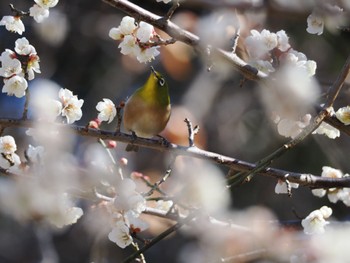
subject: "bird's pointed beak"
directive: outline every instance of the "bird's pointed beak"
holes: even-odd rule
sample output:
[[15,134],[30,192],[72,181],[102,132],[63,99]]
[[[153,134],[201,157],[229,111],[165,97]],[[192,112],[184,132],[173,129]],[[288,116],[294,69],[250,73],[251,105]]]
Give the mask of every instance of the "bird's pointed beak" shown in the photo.
[[156,76],[157,76],[156,72],[153,66],[151,66],[151,72]]

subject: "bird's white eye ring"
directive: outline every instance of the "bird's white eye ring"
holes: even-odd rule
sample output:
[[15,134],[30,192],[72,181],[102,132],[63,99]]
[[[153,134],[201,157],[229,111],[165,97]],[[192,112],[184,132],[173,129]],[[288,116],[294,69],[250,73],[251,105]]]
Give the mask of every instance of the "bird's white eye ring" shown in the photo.
[[162,86],[164,86],[165,82],[164,78],[159,78],[158,81],[159,79],[159,84]]

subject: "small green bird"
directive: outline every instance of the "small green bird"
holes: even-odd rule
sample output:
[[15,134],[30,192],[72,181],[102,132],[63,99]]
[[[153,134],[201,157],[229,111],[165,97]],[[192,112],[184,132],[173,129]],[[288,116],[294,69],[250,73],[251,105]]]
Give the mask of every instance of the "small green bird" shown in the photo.
[[[171,112],[171,107],[168,86],[165,80],[159,72],[155,71],[153,67],[151,67],[151,73],[146,83],[134,92],[126,102],[124,107],[123,118],[124,127],[127,131],[131,131],[135,135],[141,137],[150,138],[159,134],[166,126],[169,120]],[[129,143],[126,149],[128,151],[137,151],[138,147]]]

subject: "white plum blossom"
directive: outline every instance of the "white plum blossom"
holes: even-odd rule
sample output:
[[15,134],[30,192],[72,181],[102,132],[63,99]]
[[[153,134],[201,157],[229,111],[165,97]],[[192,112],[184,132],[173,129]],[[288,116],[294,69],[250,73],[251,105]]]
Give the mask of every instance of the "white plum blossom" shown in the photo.
[[4,169],[9,169],[14,167],[18,167],[21,163],[19,156],[14,152],[17,150],[17,146],[15,141],[13,137],[9,135],[7,135],[5,136],[0,137],[0,167]]
[[136,23],[134,18],[129,16],[124,16],[122,20],[119,27],[120,31],[123,35],[127,35],[132,34],[137,27]]
[[3,93],[7,93],[10,96],[14,95],[15,96],[18,98],[25,96],[26,90],[28,86],[28,84],[25,78],[18,76],[14,76],[8,79],[4,79],[4,85],[2,91]]
[[285,137],[289,137],[293,139],[297,137],[310,122],[311,118],[311,114],[306,114],[302,119],[297,121],[288,119],[280,119],[277,125],[277,130],[279,134]]
[[[201,165],[195,164],[188,164],[189,173],[183,172],[186,176],[184,176],[180,179],[184,186],[181,192],[181,199],[183,199],[182,203],[183,202],[190,207],[203,209],[206,213],[211,215],[218,214],[226,210],[230,203],[230,199],[227,191],[224,191],[225,187],[224,183],[221,179],[221,171],[216,167],[210,164],[201,163]],[[196,172],[190,171],[192,167]]]
[[74,123],[75,121],[80,120],[82,116],[82,112],[81,108],[84,102],[82,99],[78,99],[77,97],[72,97],[63,107],[62,112],[62,116],[66,117],[67,119],[67,123],[70,124]]
[[103,101],[98,102],[97,106],[96,104],[96,109],[100,112],[98,115],[98,120],[103,121],[108,121],[108,123],[111,123],[116,115],[116,109],[115,105],[110,99],[104,98]]
[[[342,201],[345,205],[349,207],[350,205],[350,188],[343,188],[342,190],[343,192],[342,197]],[[345,175],[344,176],[344,177],[348,177],[349,175],[347,174]]]
[[75,95],[74,96],[71,90],[61,88],[59,92],[59,97],[61,101],[63,107],[62,108],[62,116],[66,117],[67,119],[67,123],[70,124],[74,123],[75,121],[80,120],[82,116],[82,112],[81,108],[84,102],[84,100],[80,99]]
[[346,106],[346,107],[339,108],[335,114],[335,115],[339,121],[340,121],[346,125],[349,125],[350,123],[350,106]]
[[136,23],[134,18],[129,16],[125,16],[122,20],[119,27],[110,29],[109,33],[109,37],[115,40],[120,40],[124,38],[125,36],[133,34],[137,27]]
[[28,63],[27,64],[27,68],[28,80],[30,80],[34,79],[34,72],[39,73],[41,73],[40,66],[39,64],[40,60],[39,56],[36,54],[31,54],[29,57]]
[[121,49],[121,53],[125,55],[130,55],[137,56],[141,51],[141,49],[137,43],[137,39],[134,36],[130,35],[126,35],[123,40],[119,45],[118,47]]
[[0,76],[5,77],[3,78],[8,78],[14,75],[21,74],[22,72],[22,67],[21,63],[18,59],[14,58],[11,58],[10,55],[11,53],[7,50],[3,52],[1,56],[1,61]]
[[313,132],[312,134],[323,134],[327,136],[328,138],[333,139],[334,139],[340,136],[340,131],[332,126],[324,122],[322,122],[320,126],[314,131]]
[[35,163],[40,163],[43,159],[44,152],[44,148],[43,146],[39,146],[35,147],[29,144],[28,148],[26,152],[26,156],[29,158],[30,162]]
[[0,137],[0,153],[9,154],[15,153],[16,149],[17,151],[17,146],[15,141],[13,137],[9,135],[5,135],[7,136]]
[[6,50],[2,52],[0,57],[0,61],[3,63],[5,63],[17,57],[16,56],[15,52],[13,52],[13,51],[9,49],[4,49]]
[[130,234],[130,230],[128,226],[122,221],[117,221],[111,232],[108,235],[109,240],[117,244],[120,248],[124,248],[130,245],[133,241],[133,239]]
[[28,40],[24,37],[22,38],[20,38],[15,41],[15,50],[17,54],[21,55],[25,55],[36,54],[36,50],[35,50],[34,46],[31,45]]
[[146,208],[146,201],[144,197],[136,191],[136,186],[133,180],[126,178],[119,183],[117,187],[117,194],[113,201],[113,208],[119,212],[120,213],[128,212],[132,213],[135,217],[139,216]]
[[[288,191],[288,187],[286,182],[281,180],[278,180],[278,181],[275,187],[275,193],[278,194],[286,194],[290,193]],[[299,184],[295,183],[289,182],[289,186],[292,188],[298,188],[299,186]]]
[[139,24],[139,28],[136,31],[136,36],[139,41],[145,43],[149,41],[153,35],[154,31],[154,27],[151,25],[145,22],[141,21]]
[[327,192],[327,190],[320,188],[316,189],[312,189],[312,193],[314,196],[321,197],[325,196]]
[[35,116],[40,120],[51,122],[55,121],[58,116],[61,115],[63,107],[62,103],[59,101],[50,97],[49,94],[39,94],[41,95],[33,94],[35,95],[33,101],[33,108]]
[[158,51],[158,47],[149,47],[151,48],[147,48],[140,50],[140,51],[137,56],[137,60],[141,63],[151,62],[151,61],[155,59],[155,57],[159,55],[161,53]]
[[278,43],[278,39],[276,34],[269,31],[270,30],[263,29],[261,32],[261,38],[263,45],[264,49],[268,50],[269,51],[277,47]]
[[34,0],[35,3],[43,8],[48,8],[46,9],[54,7],[58,4],[59,0]]
[[110,29],[109,33],[109,37],[115,40],[120,40],[125,36],[121,33],[120,28],[116,28],[114,27]]
[[3,25],[8,31],[17,33],[21,35],[25,30],[24,24],[23,23],[20,17],[12,16],[4,16],[0,22],[0,26]]
[[322,168],[322,172],[321,177],[334,178],[342,178],[343,176],[343,174],[341,170],[332,168],[332,167],[327,166],[323,166]]
[[13,180],[4,182],[0,185],[0,197],[1,209],[12,216],[19,221],[22,222],[33,220],[40,220],[44,222],[47,222],[58,227],[75,223],[81,216],[84,212],[79,208],[74,206],[73,202],[69,199],[67,194],[56,189],[54,184],[43,184],[43,182],[39,180],[28,180],[28,178],[20,178],[14,182]]
[[30,15],[30,16],[34,18],[34,19],[37,23],[41,23],[45,18],[49,17],[49,13],[50,13],[48,8],[45,8],[37,4],[35,4],[29,9]]
[[256,31],[258,30],[251,30],[251,36],[248,36],[245,41],[246,46],[249,53],[252,58],[261,58],[266,56],[267,52],[268,52],[277,47],[278,43],[278,39],[277,34],[273,33],[268,30],[264,29],[260,32]]
[[323,33],[324,27],[324,18],[321,16],[314,13],[313,13],[309,15],[307,19],[307,27],[306,31],[311,34],[315,34],[320,35]]
[[249,54],[252,59],[260,59],[266,56],[269,51],[276,47],[278,43],[277,40],[277,35],[265,29],[263,31],[259,32],[254,29],[250,31],[251,35],[246,38],[245,41],[246,47]]
[[320,208],[320,209],[312,211],[305,219],[303,219],[301,223],[303,227],[305,233],[310,235],[315,234],[321,234],[325,232],[325,226],[330,223],[324,219],[326,219],[330,217],[332,213],[332,209],[326,206],[324,206]]
[[[346,204],[348,201],[349,197],[348,192],[348,188],[333,188],[325,189],[319,188],[321,189],[313,189],[312,192],[315,196],[320,197],[324,197],[327,193],[327,196],[330,202],[335,203],[339,201],[343,201]],[[322,172],[321,177],[332,178],[337,179],[349,176],[348,174],[343,175],[342,171],[338,169],[335,169],[331,167],[327,166],[323,166],[322,168]]]
[[65,226],[71,225],[77,222],[77,221],[83,214],[83,210],[79,207],[75,207],[70,199],[66,193],[57,196],[57,200],[56,207],[57,212],[51,213],[48,214],[46,218],[47,221],[52,224],[59,228],[61,228]]
[[62,112],[63,106],[61,102],[53,99],[48,99],[40,105],[45,107],[45,112],[41,114],[43,115],[47,118],[44,118],[49,121],[54,121]]
[[302,70],[306,72],[309,77],[313,76],[315,74],[317,66],[316,62],[312,60],[308,60],[306,56],[306,55],[291,48],[285,53],[280,56],[280,61],[282,65],[287,65],[295,67]]
[[276,33],[278,40],[278,44],[277,48],[283,52],[287,51],[290,47],[289,40],[289,38],[284,30],[281,30]]
[[62,104],[65,105],[70,99],[74,97],[73,92],[68,89],[65,89],[61,88],[58,95],[60,100],[61,100]]

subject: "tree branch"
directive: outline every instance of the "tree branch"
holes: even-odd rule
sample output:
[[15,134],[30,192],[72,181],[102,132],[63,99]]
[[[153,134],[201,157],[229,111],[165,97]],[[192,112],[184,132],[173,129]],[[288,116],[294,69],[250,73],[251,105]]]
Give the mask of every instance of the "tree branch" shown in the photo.
[[[201,42],[199,37],[192,33],[181,28],[177,25],[163,17],[154,14],[126,0],[101,0],[104,2],[122,11],[138,20],[141,20],[150,24],[162,30],[172,37],[179,41],[183,42],[205,53],[206,44]],[[268,76],[266,74],[249,65],[241,59],[235,54],[214,47],[212,51],[214,55],[230,62],[236,70],[240,72],[245,78],[252,80],[259,80]]]
[[[200,159],[208,160],[227,167],[230,169],[241,172],[249,172],[256,168],[257,165],[230,157],[208,151],[203,150],[196,147],[187,147],[169,143],[168,145],[164,145],[161,140],[143,138],[139,137],[135,138],[131,135],[125,133],[91,129],[85,128],[87,127],[62,124],[57,124],[53,123],[47,125],[52,125],[57,130],[65,129],[82,136],[113,140],[125,143],[130,143],[147,148],[163,151],[168,151],[176,155],[189,156]],[[293,172],[267,167],[256,173],[260,175],[274,177],[274,178],[284,180],[286,175],[288,175],[288,181],[313,188],[350,187],[350,178],[341,178],[337,179],[331,178],[326,178],[310,174]],[[12,127],[35,128],[36,121],[17,119],[0,119],[0,126],[5,127]]]

